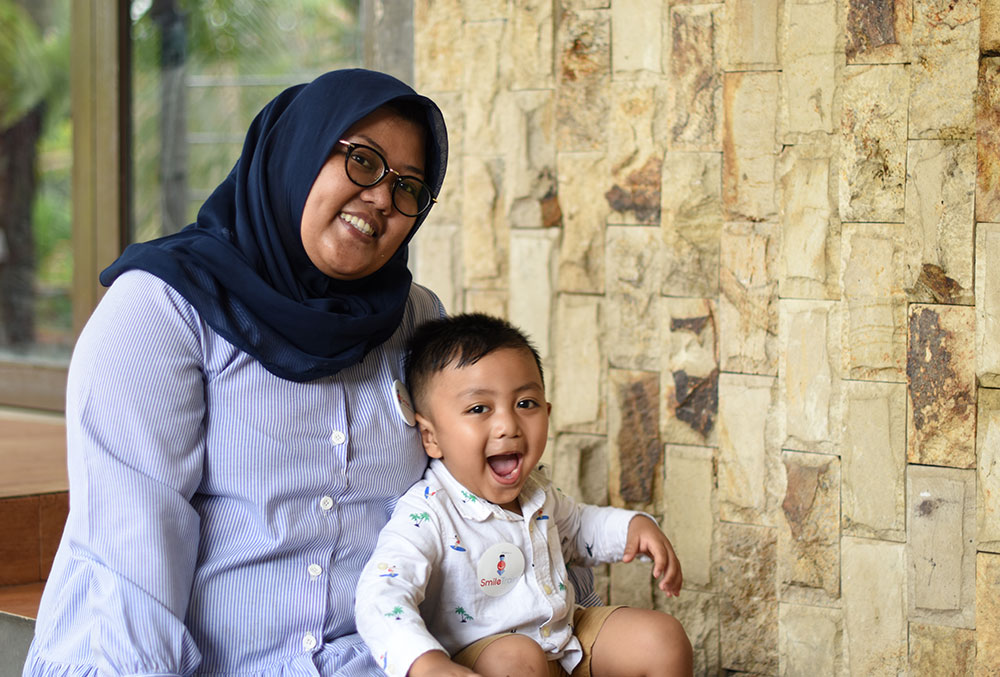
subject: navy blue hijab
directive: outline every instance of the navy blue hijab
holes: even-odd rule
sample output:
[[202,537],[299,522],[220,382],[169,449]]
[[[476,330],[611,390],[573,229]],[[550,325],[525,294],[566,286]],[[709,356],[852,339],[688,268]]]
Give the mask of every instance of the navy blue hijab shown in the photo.
[[241,156],[230,173],[203,204],[194,223],[175,234],[145,243],[132,244],[99,278],[106,287],[128,269],[144,269],[165,281],[188,301],[215,332],[258,360],[271,374],[300,383],[330,375],[359,362],[367,352],[390,337],[399,326],[409,294],[411,275],[407,267],[407,244],[427,214],[419,216],[403,244],[382,268],[363,279],[346,281],[327,277],[310,262],[300,239],[301,214],[313,182],[340,138],[352,124],[389,101],[407,101],[425,112],[427,129],[425,179],[436,196],[440,191],[447,163],[447,137],[442,114],[435,104],[392,76],[367,70],[355,69],[329,72],[310,83],[289,88],[265,106],[250,125]]

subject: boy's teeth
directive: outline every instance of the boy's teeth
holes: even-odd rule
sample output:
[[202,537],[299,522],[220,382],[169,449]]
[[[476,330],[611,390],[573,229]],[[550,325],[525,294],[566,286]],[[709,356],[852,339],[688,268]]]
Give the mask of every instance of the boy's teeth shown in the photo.
[[374,235],[374,230],[370,224],[359,218],[348,214],[342,213],[341,216],[345,221],[361,232],[369,236]]

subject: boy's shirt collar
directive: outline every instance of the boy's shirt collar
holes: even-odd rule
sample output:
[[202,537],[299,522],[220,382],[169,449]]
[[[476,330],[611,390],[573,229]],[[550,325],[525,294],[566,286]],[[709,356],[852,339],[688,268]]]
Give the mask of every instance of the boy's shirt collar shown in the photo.
[[[431,485],[431,491],[444,491],[450,500],[456,507],[463,518],[479,522],[494,517],[510,521],[518,521],[540,509],[545,501],[545,489],[549,482],[541,465],[537,466],[529,475],[519,495],[522,515],[515,514],[467,490],[448,470],[441,459],[432,459],[429,467],[427,479]],[[436,489],[433,484],[439,484],[440,488]]]

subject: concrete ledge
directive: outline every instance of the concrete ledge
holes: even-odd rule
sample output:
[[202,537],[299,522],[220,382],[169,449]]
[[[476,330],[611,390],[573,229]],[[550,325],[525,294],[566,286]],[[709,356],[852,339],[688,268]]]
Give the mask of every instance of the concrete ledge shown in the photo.
[[21,616],[0,612],[0,677],[20,677],[25,659],[34,633],[35,620]]

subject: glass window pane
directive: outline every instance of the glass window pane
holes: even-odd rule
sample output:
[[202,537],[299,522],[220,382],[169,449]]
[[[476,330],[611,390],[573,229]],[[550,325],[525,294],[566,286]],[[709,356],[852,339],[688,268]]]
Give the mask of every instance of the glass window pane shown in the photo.
[[69,110],[69,0],[0,0],[0,206],[0,362],[65,363],[73,342],[71,285],[73,272],[71,241],[71,198],[72,134]]
[[250,0],[133,0],[131,7],[133,53],[133,217],[131,240],[142,241],[175,232],[193,221],[202,202],[225,177],[239,156],[247,127],[260,108],[283,89],[334,68],[358,65],[361,59],[358,23],[358,0],[303,0],[293,3],[263,3]]

